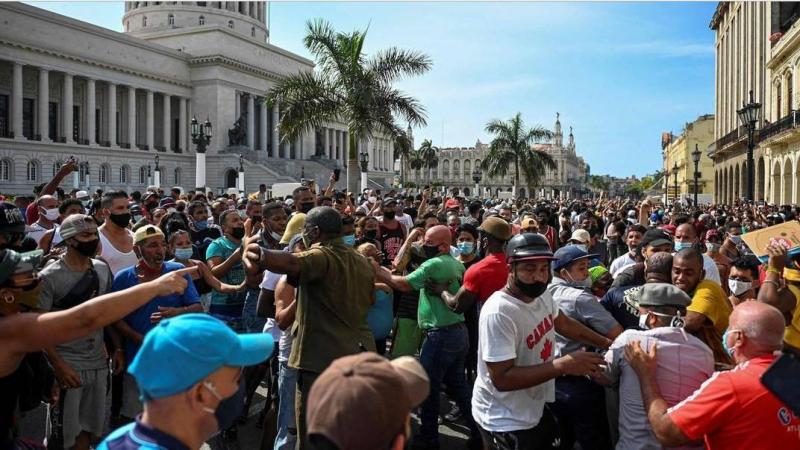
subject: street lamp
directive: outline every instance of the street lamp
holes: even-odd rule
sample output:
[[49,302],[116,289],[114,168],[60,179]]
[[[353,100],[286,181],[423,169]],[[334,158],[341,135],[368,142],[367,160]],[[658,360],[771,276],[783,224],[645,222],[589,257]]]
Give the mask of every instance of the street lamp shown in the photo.
[[756,125],[759,120],[761,109],[761,104],[753,101],[753,91],[750,89],[749,94],[750,103],[743,105],[743,107],[737,111],[741,124],[747,127],[748,136],[746,164],[747,174],[747,194],[746,201],[754,201],[754,161],[753,154],[755,142],[754,141],[754,134]]
[[475,169],[472,174],[472,178],[475,183],[475,195],[476,197],[480,197],[480,188],[479,183],[481,182],[482,178],[482,172],[479,168],[475,168]]
[[200,192],[205,193],[206,183],[206,153],[207,147],[211,140],[212,136],[212,126],[208,118],[205,122],[201,124],[197,121],[196,117],[191,117],[190,134],[193,142],[196,146],[196,174],[195,178],[196,192]]
[[701,152],[699,149],[698,144],[696,144],[695,149],[691,154],[694,164],[694,206],[697,207],[698,203],[698,184],[700,176],[699,168],[699,164],[701,156]]
[[668,205],[668,197],[669,179],[670,173],[668,169],[666,169],[665,168],[663,177],[664,181],[664,203]]
[[245,190],[244,178],[244,174],[243,155],[239,154],[238,180],[238,189],[241,195],[243,195]]
[[361,192],[368,188],[368,177],[367,173],[369,161],[369,155],[367,151],[359,153],[359,161],[361,169]]
[[674,180],[674,184],[675,200],[678,200],[679,197],[677,177],[679,168],[678,169],[677,162],[675,162],[673,167],[672,169],[672,173]]
[[155,155],[154,160],[155,160],[154,175],[154,179],[153,184],[156,188],[160,188],[161,180],[161,171],[159,165],[159,155]]

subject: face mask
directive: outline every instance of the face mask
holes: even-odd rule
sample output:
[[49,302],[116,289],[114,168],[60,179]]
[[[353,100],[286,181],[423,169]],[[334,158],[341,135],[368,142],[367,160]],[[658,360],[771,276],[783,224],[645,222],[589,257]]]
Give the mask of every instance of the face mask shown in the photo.
[[206,220],[201,220],[203,221],[198,221],[194,222],[195,227],[199,230],[205,230],[208,226],[208,221]]
[[244,236],[245,232],[243,227],[239,227],[241,228],[232,228],[230,235],[236,239],[242,239]]
[[590,276],[588,276],[584,279],[579,281],[572,279],[571,275],[567,274],[570,279],[567,281],[570,281],[570,285],[577,288],[590,288],[592,284],[592,281]]
[[167,214],[171,214],[177,211],[176,210],[175,208],[168,208],[167,210]]
[[424,244],[423,249],[425,256],[429,259],[435,257],[439,254],[439,251],[438,246],[433,245],[431,246],[425,245]]
[[94,257],[100,242],[98,238],[90,241],[84,242],[79,241],[75,240],[76,244],[73,248],[80,254],[85,257],[90,258]]
[[45,209],[45,213],[44,216],[47,220],[51,221],[55,221],[59,216],[59,212],[58,208],[54,208],[50,209]]
[[138,223],[143,217],[142,215],[133,215],[132,218],[134,223]]
[[344,244],[352,248],[355,244],[355,236],[354,234],[351,234],[343,236],[343,240]]
[[121,228],[127,227],[130,222],[131,218],[131,214],[127,213],[122,214],[110,214],[109,220],[117,226]]
[[256,223],[260,223],[262,220],[262,216],[258,215],[256,215],[252,217],[251,220]]
[[230,397],[223,399],[221,397],[210,382],[204,382],[203,385],[220,401],[215,411],[206,407],[202,408],[207,412],[213,414],[218,423],[218,430],[222,431],[231,427],[236,419],[241,413],[244,408],[245,392],[245,384],[240,382],[237,391]]
[[383,213],[383,218],[386,220],[392,220],[395,218],[396,212],[394,211],[387,211]]
[[647,314],[640,314],[639,317],[638,325],[639,329],[643,330],[647,330],[650,328],[647,323],[648,317],[649,317],[649,313],[645,313]]
[[730,331],[732,331],[737,332],[741,330],[734,330],[726,329],[726,330],[722,337],[722,344],[724,349],[729,356],[732,357],[734,356],[734,352],[735,348],[729,347],[727,343],[728,341],[728,336]]
[[676,241],[675,243],[674,241],[674,249],[676,252],[685,249],[691,248],[694,244],[690,242],[680,242]]
[[174,252],[176,259],[181,260],[188,260],[192,257],[193,253],[193,249],[190,247],[188,248],[176,248]]
[[718,252],[721,246],[720,244],[710,242],[706,242],[706,248],[708,252]]
[[240,218],[245,219],[247,218],[246,214],[246,210],[238,210],[237,212],[240,217]]
[[377,198],[373,196],[374,197],[369,197],[368,200],[369,203],[373,203],[374,204],[376,202]]
[[273,240],[278,241],[279,241],[282,239],[282,235],[273,231],[270,231],[269,233]]
[[733,295],[738,297],[746,292],[751,289],[753,283],[752,282],[729,279],[728,282],[729,289]]
[[365,237],[369,239],[373,240],[376,238],[377,234],[377,230],[376,229],[373,229],[369,230],[365,230],[364,233]]
[[304,202],[300,204],[300,211],[307,214],[310,210],[314,208],[315,205],[314,202]]
[[546,290],[548,283],[544,282],[537,281],[533,283],[525,283],[519,280],[516,273],[516,269],[515,268],[514,279],[514,283],[515,287],[521,291],[524,295],[530,298],[538,298]]
[[583,251],[588,253],[587,245],[583,244],[579,244],[574,246],[576,247]]
[[458,248],[461,253],[462,254],[467,255],[472,254],[472,253],[474,249],[474,244],[471,242],[466,241],[458,244]]

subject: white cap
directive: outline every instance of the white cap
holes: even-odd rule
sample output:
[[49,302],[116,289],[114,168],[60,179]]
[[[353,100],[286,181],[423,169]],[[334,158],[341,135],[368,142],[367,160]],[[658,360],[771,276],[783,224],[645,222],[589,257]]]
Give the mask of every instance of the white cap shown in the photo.
[[577,241],[583,244],[588,244],[590,240],[590,235],[588,231],[584,229],[576,229],[572,234],[569,240],[572,241]]
[[76,192],[76,198],[79,199],[85,199],[89,198],[89,195],[87,191],[83,190]]

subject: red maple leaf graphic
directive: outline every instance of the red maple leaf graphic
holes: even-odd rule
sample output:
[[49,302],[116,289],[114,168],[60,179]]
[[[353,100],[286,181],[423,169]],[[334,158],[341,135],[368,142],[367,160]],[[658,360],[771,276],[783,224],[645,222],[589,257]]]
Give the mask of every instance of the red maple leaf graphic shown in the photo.
[[548,339],[546,339],[542,350],[540,353],[540,358],[544,361],[546,361],[551,357],[552,353],[552,346],[553,348],[552,342]]

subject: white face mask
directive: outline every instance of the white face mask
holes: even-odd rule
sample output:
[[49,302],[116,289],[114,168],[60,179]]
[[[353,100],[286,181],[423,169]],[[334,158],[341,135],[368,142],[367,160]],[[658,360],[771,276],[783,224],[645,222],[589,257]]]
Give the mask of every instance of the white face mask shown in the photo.
[[738,297],[746,292],[752,288],[752,282],[743,281],[731,279],[729,279],[728,282],[729,289],[733,295]]
[[640,314],[639,316],[639,320],[638,327],[642,330],[648,330],[649,328],[648,323],[647,325],[647,320],[649,316],[649,312],[645,314]]
[[45,209],[45,213],[44,216],[47,220],[51,221],[55,221],[59,216],[59,209],[57,208],[54,208],[50,209]]

